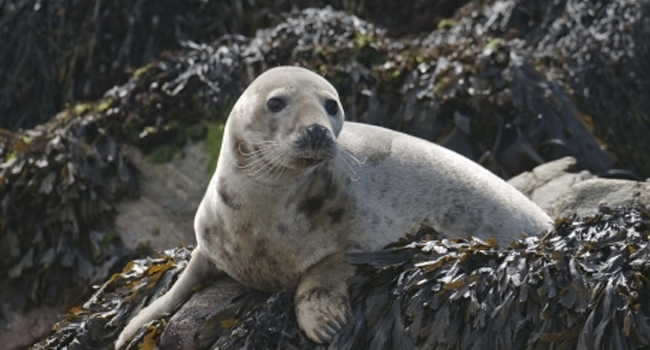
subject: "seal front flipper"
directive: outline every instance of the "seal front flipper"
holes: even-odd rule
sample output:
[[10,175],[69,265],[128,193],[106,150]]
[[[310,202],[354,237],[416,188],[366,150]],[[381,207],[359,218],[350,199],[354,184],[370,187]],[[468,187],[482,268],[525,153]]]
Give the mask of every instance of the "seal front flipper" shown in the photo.
[[199,246],[193,252],[189,263],[179,278],[169,291],[165,294],[140,311],[136,316],[131,319],[125,328],[121,332],[115,345],[115,349],[120,349],[126,346],[136,332],[145,324],[153,320],[168,314],[187,299],[193,292],[193,287],[200,284],[207,279],[214,278],[224,275],[210,260]]
[[350,300],[346,280],[354,274],[354,267],[348,263],[342,253],[337,253],[329,256],[309,269],[303,277],[296,291],[295,298],[295,306],[297,319],[300,327],[312,341],[322,344],[330,343],[335,334],[339,332],[348,321],[351,313]]

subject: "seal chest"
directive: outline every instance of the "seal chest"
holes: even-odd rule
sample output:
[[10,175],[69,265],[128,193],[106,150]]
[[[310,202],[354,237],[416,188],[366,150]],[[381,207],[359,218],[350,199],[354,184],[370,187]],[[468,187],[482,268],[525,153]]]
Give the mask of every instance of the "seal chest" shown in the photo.
[[355,269],[344,260],[347,252],[377,250],[424,223],[451,237],[477,236],[484,239],[494,237],[504,245],[524,234],[536,234],[549,227],[552,220],[522,194],[496,176],[464,157],[434,144],[404,134],[378,127],[344,121],[343,111],[336,91],[325,79],[305,69],[296,67],[277,67],[266,72],[253,81],[236,103],[227,121],[218,165],[195,218],[195,227],[198,243],[188,267],[168,293],[140,312],[123,331],[117,345],[121,346],[142,324],[170,310],[190,295],[192,286],[211,277],[227,274],[242,283],[257,289],[272,292],[285,288],[296,288],[295,304],[298,323],[309,338],[318,343],[328,343],[349,318],[350,305],[346,282]]

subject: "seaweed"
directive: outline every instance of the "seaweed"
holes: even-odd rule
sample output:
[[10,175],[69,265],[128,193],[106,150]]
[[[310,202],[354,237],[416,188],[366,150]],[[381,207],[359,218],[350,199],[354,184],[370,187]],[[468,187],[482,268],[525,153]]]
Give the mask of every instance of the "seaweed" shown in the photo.
[[[12,130],[31,128],[48,120],[67,105],[96,99],[113,86],[123,84],[134,74],[138,75],[140,68],[157,59],[163,52],[180,50],[182,42],[189,41],[201,43],[211,42],[226,34],[253,36],[257,29],[276,25],[284,19],[281,13],[297,9],[330,5],[337,9],[360,15],[372,21],[376,20],[389,27],[392,33],[399,35],[435,28],[435,17],[446,14],[450,15],[459,4],[453,1],[446,1],[429,4],[425,2],[392,0],[378,4],[364,1],[286,0],[234,0],[216,1],[190,0],[181,2],[165,0],[113,0],[75,1],[7,0],[0,4],[0,101],[0,127]],[[384,15],[387,11],[394,14],[390,18]]]
[[[453,16],[460,24],[459,35],[472,31],[502,38],[513,47],[542,74],[561,85],[575,104],[580,122],[590,129],[602,147],[616,156],[617,166],[632,170],[637,176],[626,171],[608,169],[599,175],[610,177],[626,177],[637,179],[640,173],[644,179],[650,172],[650,166],[645,150],[650,147],[644,136],[650,131],[650,118],[647,113],[649,102],[643,97],[648,95],[648,66],[650,51],[648,46],[650,31],[648,16],[650,5],[647,1],[583,1],[569,0],[546,2],[522,0],[510,1],[471,2]],[[629,142],[630,138],[640,142]]]
[[0,135],[0,148],[10,152],[0,156],[0,196],[2,202],[0,220],[2,256],[0,274],[3,283],[0,289],[3,300],[19,310],[28,309],[35,305],[78,302],[79,293],[70,293],[70,286],[88,293],[92,284],[102,282],[114,268],[124,263],[129,256],[116,236],[107,232],[116,198],[137,193],[137,179],[129,160],[120,152],[117,140],[106,133],[105,129],[83,118],[78,118],[63,128],[52,130],[45,126],[19,134],[4,132]]
[[[409,244],[384,250],[384,255],[409,253],[409,258],[399,265],[377,264],[374,256],[368,259],[361,254],[354,255],[355,262],[362,263],[357,273],[364,276],[391,275],[389,283],[379,277],[373,278],[378,282],[354,284],[350,287],[361,311],[381,307],[381,314],[370,319],[380,321],[370,325],[372,335],[391,332],[391,327],[400,328],[411,340],[414,348],[478,349],[499,347],[516,348],[578,348],[629,349],[649,346],[647,314],[650,310],[647,299],[648,267],[644,262],[648,257],[648,231],[646,225],[650,217],[648,209],[604,208],[598,215],[583,218],[577,217],[559,219],[551,232],[515,242],[507,248],[475,239],[429,239],[439,234],[424,226]],[[374,342],[372,348],[399,349],[386,341]],[[389,300],[381,304],[373,303],[372,298]]]
[[188,248],[182,247],[166,251],[155,258],[150,258],[133,261],[126,265],[121,273],[115,274],[97,290],[89,300],[80,307],[73,307],[65,318],[55,325],[53,329],[59,336],[49,338],[35,345],[34,349],[86,349],[90,348],[101,349],[112,349],[117,335],[116,331],[127,320],[130,313],[144,301],[162,295],[179,275],[185,267],[190,258],[191,252]]
[[[119,147],[124,141],[136,145],[153,160],[163,161],[175,156],[182,145],[206,137],[219,140],[211,125],[220,125],[234,101],[253,78],[267,68],[282,64],[299,64],[326,76],[339,90],[348,119],[382,125],[436,141],[463,154],[507,178],[536,165],[568,154],[577,157],[579,167],[601,175],[637,178],[648,175],[643,133],[647,126],[641,95],[646,87],[641,79],[632,78],[633,88],[618,89],[611,104],[591,111],[582,98],[573,78],[583,66],[602,70],[606,79],[588,82],[599,100],[621,84],[611,76],[624,61],[643,79],[648,27],[640,15],[647,12],[647,2],[546,2],[470,2],[430,34],[411,37],[389,37],[389,31],[333,8],[303,10],[273,17],[276,25],[256,32],[253,38],[228,33],[206,45],[189,39],[212,40],[211,30],[197,29],[198,36],[180,35],[185,40],[147,64],[129,59],[134,69],[130,81],[109,90],[96,102],[72,104],[46,123],[34,128],[15,132],[0,129],[0,239],[2,250],[0,277],[4,282],[0,294],[19,309],[81,295],[70,288],[88,291],[89,285],[103,279],[112,266],[127,254],[109,233],[114,204],[127,196],[137,196],[137,174]],[[57,1],[35,7],[35,1],[3,2],[3,27],[13,27],[29,11],[35,11],[25,25],[34,25],[43,11],[63,11],[60,20],[71,26],[67,5]],[[618,32],[619,41],[595,62],[584,59],[595,49],[573,51],[594,30]],[[89,2],[78,9],[97,8],[97,16],[117,16],[110,2]],[[557,21],[581,19],[576,32],[553,25]],[[90,67],[89,76],[101,75],[93,69],[108,71],[108,65],[80,59]],[[41,53],[20,56],[40,61],[33,63],[52,74]],[[19,48],[48,46],[27,40],[15,47]],[[13,88],[51,85],[35,80]],[[123,39],[125,53],[135,38]],[[619,118],[612,124],[602,117],[606,114]],[[575,5],[588,13],[582,18],[575,11]],[[145,0],[124,8],[149,5]],[[13,41],[2,35],[3,48]],[[619,141],[609,138],[616,128]],[[603,148],[611,150],[618,156],[615,160]],[[114,59],[112,54],[101,55],[102,59]],[[50,96],[36,91],[33,96]],[[59,87],[57,93],[71,90]],[[23,107],[37,106],[20,102]],[[204,2],[190,2],[192,7]]]
[[[331,349],[487,349],[497,348],[546,349],[571,348],[630,349],[650,347],[650,278],[650,211],[646,208],[603,208],[595,216],[558,219],[551,231],[516,241],[504,247],[491,240],[448,238],[428,227],[423,227],[414,235],[409,235],[377,252],[348,254],[349,261],[358,266],[355,276],[348,280],[353,306],[353,318],[334,339]],[[136,260],[110,279],[81,307],[72,309],[55,328],[49,338],[36,345],[36,349],[61,349],[67,346],[102,348],[110,347],[132,309],[151,300],[167,289],[189,260],[189,251],[185,248],[167,251],[157,259]],[[325,348],[311,342],[299,331],[293,311],[293,291],[286,290],[270,295],[253,290],[232,295],[220,312],[205,317],[196,331],[199,341],[194,347],[229,349],[252,348],[279,349],[312,349]],[[166,318],[142,328],[129,348],[154,346],[165,329]]]

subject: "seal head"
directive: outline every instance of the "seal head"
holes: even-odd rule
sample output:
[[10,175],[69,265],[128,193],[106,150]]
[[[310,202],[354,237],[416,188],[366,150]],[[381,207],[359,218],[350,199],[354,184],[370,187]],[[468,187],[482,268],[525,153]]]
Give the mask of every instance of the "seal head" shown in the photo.
[[299,75],[295,75],[296,67],[279,67],[268,71],[257,78],[233,107],[227,126],[229,135],[238,135],[234,141],[238,152],[237,165],[248,175],[262,180],[280,176],[284,172],[300,171],[336,157],[339,148],[335,140],[343,126],[343,113],[336,90],[328,83],[324,85],[322,77],[306,70]]

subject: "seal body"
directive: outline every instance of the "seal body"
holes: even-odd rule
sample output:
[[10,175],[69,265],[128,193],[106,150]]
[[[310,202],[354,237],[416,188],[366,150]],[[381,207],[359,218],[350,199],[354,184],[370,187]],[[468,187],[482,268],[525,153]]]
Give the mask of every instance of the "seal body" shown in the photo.
[[167,312],[191,294],[191,287],[207,279],[225,274],[248,286],[271,293],[286,288],[296,288],[296,314],[300,326],[310,339],[320,343],[327,343],[348,319],[350,308],[346,280],[354,270],[345,260],[344,253],[377,250],[408,232],[414,233],[421,224],[431,226],[449,237],[473,236],[485,239],[493,237],[501,244],[508,244],[521,235],[537,234],[549,227],[552,221],[543,211],[510,185],[469,159],[430,142],[379,127],[343,121],[343,113],[336,90],[323,78],[305,69],[294,67],[278,67],[265,72],[251,84],[235,105],[227,122],[218,165],[195,218],[195,227],[198,243],[188,267],[168,293],[140,312],[123,331],[117,345],[121,346],[143,324]]

